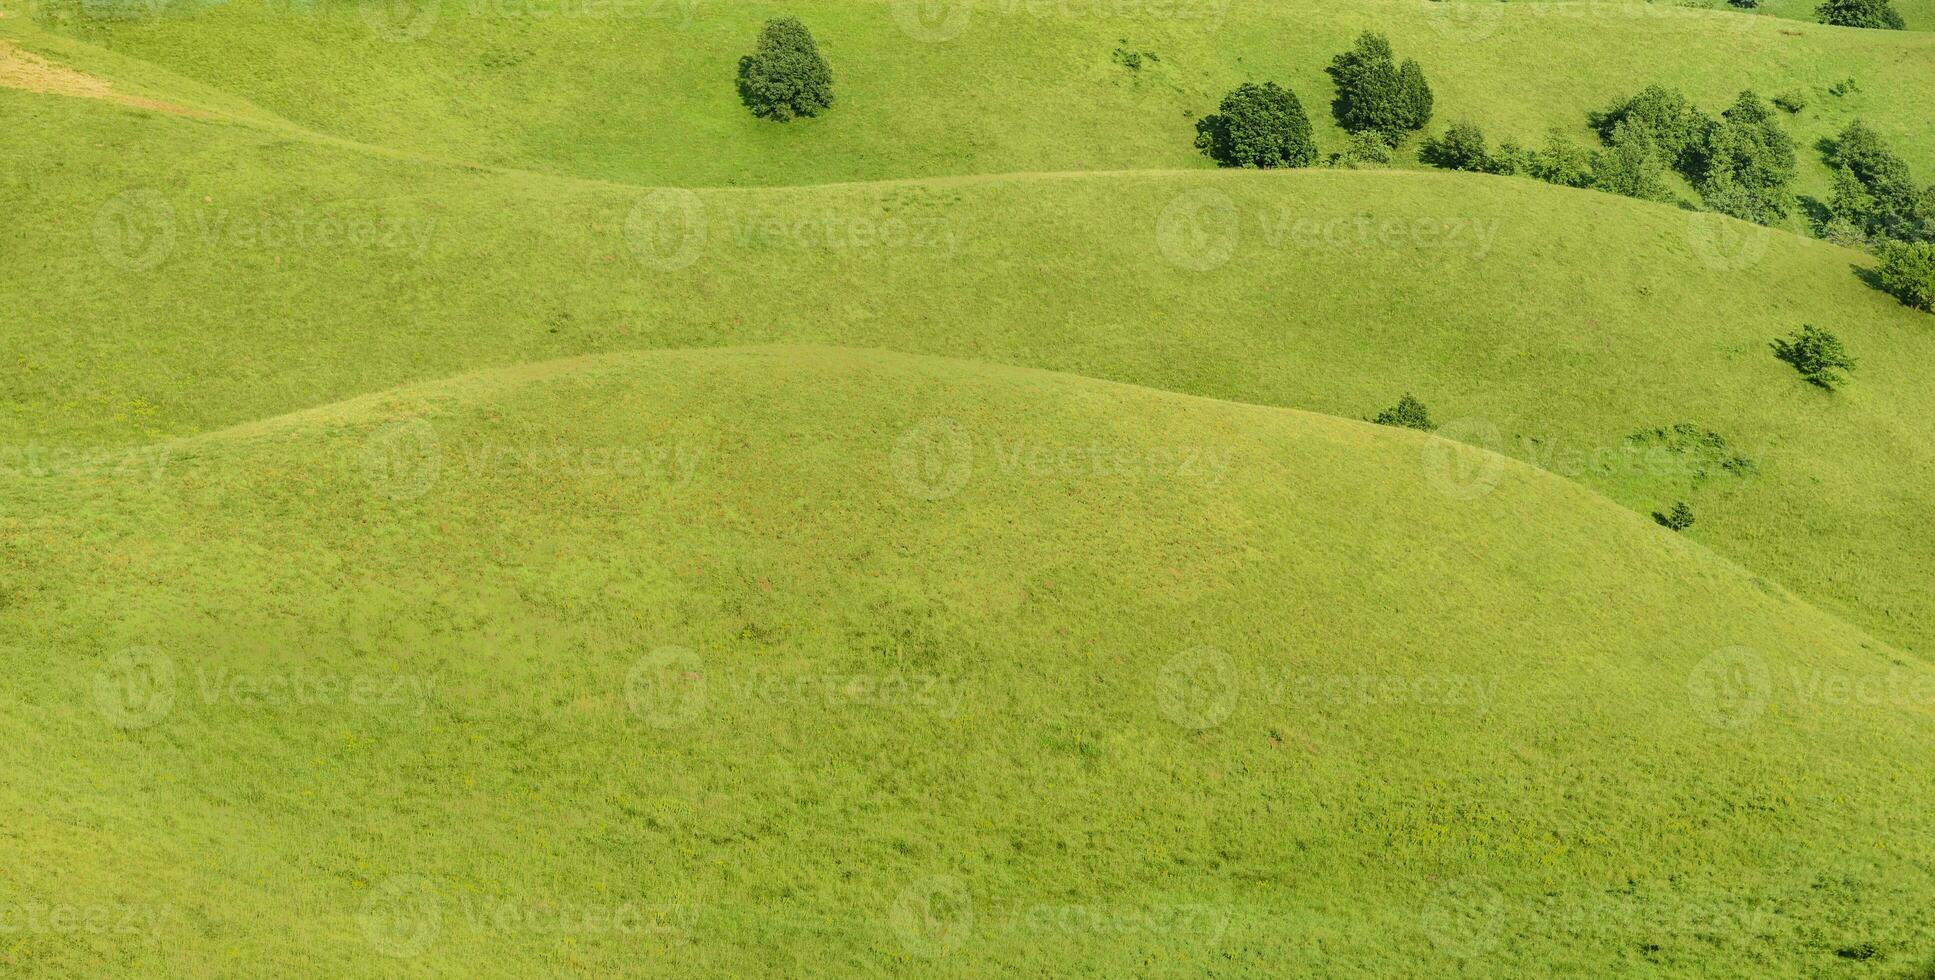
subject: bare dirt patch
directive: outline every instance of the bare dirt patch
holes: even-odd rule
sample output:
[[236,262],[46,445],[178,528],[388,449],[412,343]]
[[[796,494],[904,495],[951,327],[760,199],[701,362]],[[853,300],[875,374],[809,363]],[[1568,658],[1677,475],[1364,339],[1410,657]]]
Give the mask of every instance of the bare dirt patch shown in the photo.
[[0,86],[41,93],[94,99],[179,115],[199,115],[183,107],[118,91],[107,81],[48,61],[34,54],[20,50],[5,40],[0,40]]

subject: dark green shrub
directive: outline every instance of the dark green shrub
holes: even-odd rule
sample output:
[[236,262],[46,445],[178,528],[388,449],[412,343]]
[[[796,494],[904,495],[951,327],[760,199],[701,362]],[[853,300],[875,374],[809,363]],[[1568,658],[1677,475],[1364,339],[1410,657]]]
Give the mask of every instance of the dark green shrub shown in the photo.
[[1387,165],[1393,160],[1393,149],[1381,134],[1368,132],[1351,134],[1344,151],[1332,155],[1330,166],[1346,169],[1357,169]]
[[1734,106],[1724,112],[1721,121],[1708,128],[1701,143],[1686,155],[1691,170],[1687,173],[1709,209],[1763,224],[1772,224],[1785,218],[1792,205],[1791,183],[1799,172],[1794,143],[1779,125],[1774,111],[1753,92],[1743,91]]
[[1637,135],[1641,130],[1652,141],[1661,161],[1668,166],[1683,171],[1695,168],[1690,156],[1697,152],[1714,123],[1680,92],[1653,85],[1622,103],[1617,103],[1603,111],[1589,114],[1589,122],[1610,146],[1621,124],[1638,123],[1642,129],[1638,130],[1628,127],[1629,134]]
[[1436,426],[1431,420],[1426,406],[1411,394],[1405,393],[1395,406],[1379,413],[1372,421],[1377,424],[1410,428],[1425,431],[1435,430]]
[[1529,155],[1527,172],[1532,176],[1547,182],[1572,187],[1587,187],[1591,182],[1591,158],[1587,151],[1568,138],[1562,130],[1555,127],[1549,132],[1545,146]]
[[1882,264],[1877,276],[1880,286],[1907,306],[1926,312],[1935,312],[1935,244],[1927,243],[1886,242],[1879,247]]
[[1809,98],[1804,91],[1797,89],[1776,96],[1773,101],[1777,107],[1791,114],[1795,114],[1804,110],[1809,103]]
[[1228,167],[1306,167],[1315,162],[1317,153],[1307,116],[1294,93],[1271,82],[1260,84],[1244,83],[1224,98],[1217,113],[1198,121],[1196,146],[1220,165]]
[[1405,133],[1423,128],[1431,116],[1434,98],[1420,66],[1413,59],[1397,65],[1389,42],[1382,35],[1366,32],[1357,39],[1352,49],[1336,56],[1327,70],[1336,83],[1338,94],[1332,108],[1341,127],[1350,132],[1378,131],[1395,145]]
[[1491,166],[1491,159],[1482,130],[1471,122],[1462,121],[1454,124],[1440,137],[1426,140],[1420,151],[1420,160],[1431,165],[1446,169],[1480,172],[1487,172]]
[[1653,201],[1670,201],[1673,196],[1666,179],[1667,167],[1655,138],[1641,120],[1631,119],[1622,121],[1614,128],[1607,151],[1593,154],[1590,186],[1603,191]]
[[1802,329],[1790,338],[1773,341],[1772,346],[1777,357],[1793,366],[1809,382],[1831,392],[1846,380],[1839,372],[1854,369],[1855,363],[1836,336],[1806,324]]
[[1737,97],[1735,104],[1722,112],[1722,118],[1728,122],[1743,125],[1751,125],[1773,123],[1776,118],[1774,111],[1759,95],[1751,90],[1743,90]]
[[1849,77],[1829,87],[1828,92],[1838,98],[1859,91],[1858,83],[1853,77]]
[[1530,169],[1530,154],[1516,142],[1509,140],[1501,142],[1497,150],[1490,155],[1487,171],[1494,174],[1509,176],[1528,173]]
[[1857,118],[1835,140],[1827,161],[1837,169],[1828,209],[1833,218],[1845,221],[1872,238],[1911,241],[1935,241],[1935,200],[1926,189],[1917,186],[1906,162],[1892,152],[1880,135]]
[[1418,62],[1413,59],[1407,59],[1399,66],[1398,85],[1399,122],[1408,130],[1422,130],[1430,120],[1434,109],[1435,97]]
[[761,29],[754,53],[741,58],[738,68],[738,88],[741,99],[757,116],[784,122],[798,116],[814,116],[832,105],[832,75],[808,29],[794,17],[769,19]]
[[1815,10],[1817,18],[1821,23],[1837,26],[1876,29],[1905,30],[1905,21],[1889,0],[1825,0]]
[[1676,532],[1682,531],[1691,526],[1696,522],[1690,507],[1685,501],[1677,501],[1668,513],[1654,512],[1652,516],[1656,522],[1665,527]]

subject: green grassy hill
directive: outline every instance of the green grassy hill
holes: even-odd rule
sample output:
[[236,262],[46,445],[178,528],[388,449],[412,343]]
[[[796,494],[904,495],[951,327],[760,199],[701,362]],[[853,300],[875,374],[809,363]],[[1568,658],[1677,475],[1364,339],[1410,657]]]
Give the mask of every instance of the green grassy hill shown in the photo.
[[[109,25],[52,2],[0,18],[0,38],[187,114],[0,88],[0,323],[0,721],[12,783],[0,796],[0,965],[28,975],[1562,975],[1922,975],[1935,968],[1925,752],[1935,719],[1935,550],[1924,528],[1935,503],[1935,323],[1867,285],[1869,255],[1724,218],[1518,179],[1424,170],[1216,172],[1189,147],[1194,119],[1243,78],[1289,81],[1336,149],[1322,64],[1362,28],[1383,30],[1432,75],[1439,113],[1523,140],[1657,80],[1717,107],[1743,86],[1815,95],[1797,118],[1806,193],[1827,183],[1809,142],[1865,116],[1926,176],[1935,51],[1928,34],[1835,30],[1772,17],[1644,4],[1285,3],[1143,8],[977,4],[948,30],[900,2],[609,8],[378,4],[162,5]],[[834,63],[839,103],[821,120],[753,122],[728,84],[761,19],[799,12]],[[1835,331],[1860,361],[1847,389],[1816,391],[1768,349],[1805,323]],[[1359,422],[1410,392],[1444,424],[1434,436]],[[1677,536],[1647,517],[1684,499],[1699,521]],[[1156,54],[1136,73],[1110,60],[1117,46]]]
[[[1923,174],[1935,173],[1935,149],[1920,137],[1935,108],[1935,37],[1920,33],[1857,31],[1729,12],[1640,3],[1475,4],[1384,0],[1287,7],[1279,3],[1189,0],[1163,5],[981,3],[939,4],[932,32],[911,3],[857,0],[681,6],[681,0],[641,0],[606,5],[613,14],[533,18],[534,3],[396,4],[422,19],[364,18],[364,4],[233,3],[77,31],[117,51],[181,72],[324,132],[460,160],[639,183],[690,186],[805,183],[969,173],[1209,166],[1193,148],[1193,123],[1241,81],[1271,79],[1291,86],[1320,127],[1321,150],[1342,148],[1327,111],[1334,89],[1321,69],[1362,30],[1379,30],[1426,67],[1438,97],[1436,130],[1455,119],[1473,118],[1494,137],[1536,142],[1555,124],[1586,138],[1585,114],[1655,82],[1680,87],[1715,112],[1749,86],[1769,96],[1798,87],[1813,92],[1813,105],[1789,126],[1804,149],[1803,191],[1825,195],[1828,176],[1808,146],[1860,114],[1897,143]],[[764,17],[795,13],[814,28],[836,73],[840,111],[797,126],[765,126],[739,108],[730,79]],[[1160,59],[1133,73],[1111,60],[1117,47],[1153,53]],[[1852,75],[1861,90],[1840,99],[1824,89]]]
[[[1681,0],[1677,3],[1656,2],[1642,5],[1632,16],[1670,18],[1695,10],[1731,13],[1740,16],[1769,16],[1813,24],[1819,24],[1817,11],[1821,4],[1820,0],[1761,0],[1754,9],[1748,10],[1735,6],[1728,0]],[[1927,0],[1891,0],[1891,4],[1903,17],[1908,31],[1935,31],[1935,4]],[[1566,0],[1461,0],[1475,4],[1494,5],[1502,2],[1543,10],[1548,16],[1569,16],[1561,5]],[[1491,13],[1478,14],[1468,12],[1463,15],[1475,22],[1499,19]],[[1792,25],[1780,25],[1780,30],[1793,30]]]
[[[34,573],[0,613],[12,707],[2,721],[18,806],[0,848],[16,895],[153,912],[153,938],[21,934],[5,951],[15,970],[202,975],[250,968],[351,975],[918,973],[1538,973],[1568,969],[1726,973],[1842,966],[1836,951],[1872,944],[1880,966],[1915,966],[1924,954],[1917,911],[1935,856],[1915,758],[1935,732],[1927,704],[1871,703],[1833,685],[1878,683],[1895,696],[1935,681],[1926,668],[1564,479],[1427,435],[1036,372],[839,349],[769,348],[621,355],[466,376],[178,442],[154,479],[64,478],[5,488],[8,575]],[[1456,492],[1472,478],[1498,481],[1480,498]]]
[[[1196,394],[1363,418],[1414,391],[1469,439],[1557,471],[1644,513],[1686,498],[1701,517],[1694,536],[1879,636],[1920,654],[1935,651],[1935,601],[1926,588],[1929,551],[1900,539],[1931,508],[1935,447],[1924,425],[1935,380],[1932,322],[1861,283],[1861,254],[1704,215],[1525,181],[1431,172],[1164,173],[1028,176],[674,194],[517,174],[474,173],[283,140],[243,128],[3,92],[34,135],[15,150],[21,207],[55,218],[20,231],[33,271],[0,284],[29,354],[9,393],[14,436],[95,445],[201,431],[469,369],[601,351],[792,341],[880,347],[1035,366]],[[1831,397],[1806,386],[1767,346],[1807,322],[1841,333],[1861,360],[1857,384]],[[1759,467],[1747,478],[1724,471],[1710,453],[1671,451],[1630,437],[1681,424],[1716,433]],[[100,217],[164,208],[172,240],[102,238]],[[98,146],[75,146],[55,134],[80,125],[103,135]],[[156,181],[148,159],[196,161]],[[50,289],[69,301],[35,304]]]

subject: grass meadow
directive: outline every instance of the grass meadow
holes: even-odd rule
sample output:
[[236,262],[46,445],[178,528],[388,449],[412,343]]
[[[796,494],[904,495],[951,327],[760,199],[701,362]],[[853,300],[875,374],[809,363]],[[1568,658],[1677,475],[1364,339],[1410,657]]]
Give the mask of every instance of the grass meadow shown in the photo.
[[[1935,729],[1935,491],[1935,321],[1877,289],[1874,255],[1809,234],[1832,177],[1816,143],[1863,117],[1927,180],[1935,53],[1925,4],[1903,3],[1907,32],[1826,28],[1785,2],[1758,13],[1639,3],[901,4],[230,3],[0,6],[0,763],[0,966],[9,976],[1928,976],[1935,851],[1926,766]],[[1461,118],[1530,143],[1555,126],[1587,143],[1586,112],[1659,81],[1717,111],[1742,89],[1809,95],[1783,122],[1799,144],[1801,212],[1779,227],[1518,177],[1424,169],[1414,139],[1381,169],[1219,170],[1191,146],[1195,122],[1240,80],[1277,79],[1301,96],[1324,152],[1342,148],[1323,65],[1367,28],[1425,64],[1437,97],[1431,132]],[[752,118],[734,96],[731,70],[765,19],[789,13],[809,24],[835,74],[833,108],[786,124]],[[1858,359],[1841,391],[1812,387],[1769,347],[1807,324],[1832,329]],[[1432,433],[1367,422],[1409,393],[1431,406]],[[1680,501],[1699,519],[1677,535],[1654,516]]]

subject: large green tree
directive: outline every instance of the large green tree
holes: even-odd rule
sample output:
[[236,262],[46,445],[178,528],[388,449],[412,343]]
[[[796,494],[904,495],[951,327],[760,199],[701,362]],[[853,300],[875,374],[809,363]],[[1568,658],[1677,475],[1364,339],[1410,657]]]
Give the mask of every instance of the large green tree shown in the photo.
[[1223,167],[1305,167],[1315,162],[1317,154],[1310,123],[1296,95],[1272,82],[1243,84],[1223,98],[1218,112],[1198,121],[1196,146]]
[[814,116],[830,107],[833,101],[831,72],[808,29],[795,17],[768,19],[758,37],[754,53],[741,58],[738,68],[738,89],[742,100],[757,116],[785,122],[797,116]]

